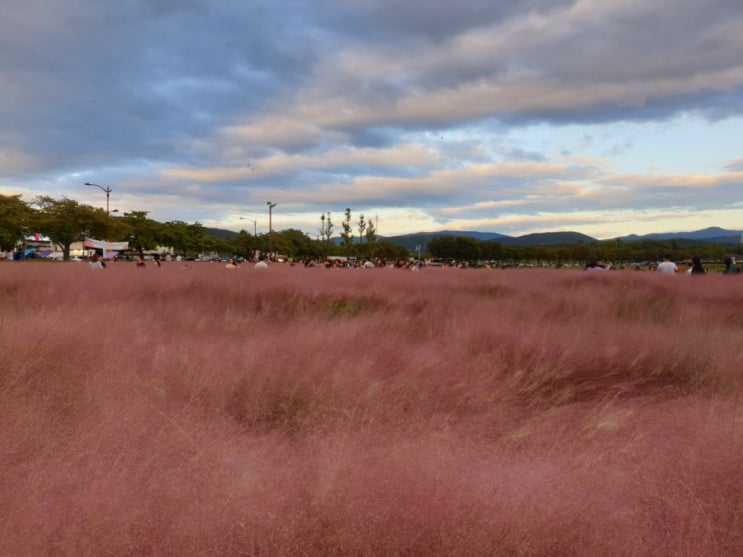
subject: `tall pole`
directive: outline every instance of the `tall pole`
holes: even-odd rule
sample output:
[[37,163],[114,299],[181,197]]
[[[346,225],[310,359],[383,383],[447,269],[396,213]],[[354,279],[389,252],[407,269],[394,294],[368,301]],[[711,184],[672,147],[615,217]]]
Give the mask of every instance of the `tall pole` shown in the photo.
[[268,201],[267,203],[269,210],[269,254],[272,254],[273,250],[272,245],[272,209],[278,204]]
[[109,202],[110,204],[110,194],[113,190],[109,187],[104,187],[94,183],[87,182],[83,185],[87,186],[91,186],[96,187],[100,189],[106,193],[106,209],[107,215],[111,216],[110,215]]
[[[107,216],[110,216],[110,194],[113,190],[109,187],[104,187],[100,185],[93,183],[87,182],[83,185],[88,186],[97,187],[106,193],[106,210]],[[104,259],[106,254],[106,250],[104,247],[103,251]],[[83,254],[84,252],[84,238],[83,240]]]
[[254,236],[257,236],[257,220],[255,219],[249,219],[241,217],[240,216],[240,220],[247,220],[254,223]]
[[26,258],[27,239],[28,233],[28,229],[25,225],[22,228],[22,244],[21,248],[22,252],[22,259],[25,260]]

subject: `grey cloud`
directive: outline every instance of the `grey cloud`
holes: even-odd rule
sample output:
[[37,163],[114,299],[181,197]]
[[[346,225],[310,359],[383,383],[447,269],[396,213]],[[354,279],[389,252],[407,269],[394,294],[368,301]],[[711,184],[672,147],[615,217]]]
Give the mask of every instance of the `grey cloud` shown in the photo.
[[[350,106],[364,106],[370,114],[361,120],[332,125],[353,145],[393,145],[397,130],[455,126],[493,117],[510,126],[526,122],[597,122],[618,119],[653,119],[669,117],[680,110],[699,110],[713,118],[741,112],[740,90],[712,82],[715,73],[742,68],[743,40],[739,32],[743,10],[738,3],[723,0],[644,3],[615,2],[614,17],[602,18],[593,4],[555,0],[512,2],[469,0],[452,5],[444,2],[371,0],[352,5],[325,0],[272,3],[153,0],[105,5],[88,0],[59,3],[48,0],[31,3],[9,0],[0,29],[0,69],[7,84],[0,92],[0,117],[5,124],[0,140],[38,154],[41,168],[90,166],[132,158],[173,161],[197,156],[183,145],[193,138],[210,139],[221,126],[282,113],[308,94],[321,98],[336,90]],[[509,96],[490,107],[411,113],[399,102],[408,99],[411,86],[421,97],[483,81],[527,100],[509,106]],[[347,75],[331,66],[334,54],[355,51],[403,63],[399,81],[363,67],[358,75]],[[566,87],[574,89],[575,104],[529,104],[528,96]],[[710,76],[697,90],[656,92],[663,80],[683,80],[695,76]],[[579,98],[580,86],[601,88],[610,83],[618,92],[603,99]],[[618,83],[648,80],[646,92],[640,87],[624,98]],[[436,44],[421,43],[409,50],[410,37],[435,38]],[[292,149],[312,148],[312,137],[296,142]],[[323,63],[331,64],[322,74],[315,73]],[[380,34],[391,36],[380,43]]]
[[154,1],[110,4],[104,7],[98,2],[79,0],[71,3],[39,2],[32,6],[14,0],[3,8],[6,16],[0,24],[0,71],[9,87],[0,88],[0,118],[5,124],[0,140],[37,153],[42,168],[76,167],[135,158],[161,160],[179,159],[179,145],[183,138],[211,135],[216,127],[232,121],[236,114],[261,110],[290,94],[311,68],[314,55],[310,40],[304,34],[298,5],[282,4],[286,11],[257,2],[253,5],[224,3]]
[[724,167],[725,169],[732,172],[743,172],[743,158],[727,163]]
[[[576,102],[529,107],[528,100],[511,106],[494,104],[490,115],[512,124],[526,121],[579,122],[620,119],[637,120],[668,117],[679,110],[713,110],[719,106],[719,95],[733,92],[743,79],[730,73],[743,71],[743,37],[739,32],[743,16],[743,6],[723,0],[700,4],[691,0],[680,2],[635,3],[631,2],[570,4],[536,17],[526,9],[516,18],[487,25],[489,18],[485,14],[477,27],[458,36],[456,21],[451,26],[448,41],[429,47],[419,46],[400,53],[405,65],[400,70],[401,95],[412,86],[429,93],[448,88],[461,88],[464,83],[491,82],[526,96],[557,90],[572,91]],[[390,96],[389,80],[378,79],[380,99]],[[600,91],[608,87],[615,89],[615,94],[591,99],[590,90]],[[391,15],[405,14],[408,8],[390,9]],[[473,110],[470,117],[481,118],[487,115]],[[466,121],[466,116],[452,116],[453,120]],[[728,110],[741,108],[727,102]],[[404,125],[416,125],[410,117]]]
[[557,8],[574,4],[574,0],[461,0],[453,4],[446,0],[410,0],[403,2],[395,0],[361,0],[357,2],[346,2],[342,0],[329,0],[318,2],[334,14],[335,20],[351,33],[376,40],[383,36],[392,37],[398,40],[409,41],[411,37],[424,39],[438,42],[467,30],[501,22],[516,15],[535,12],[545,13]]
[[537,152],[527,151],[521,148],[511,148],[506,151],[505,155],[509,160],[532,161],[540,162],[544,162],[548,159],[542,154]]

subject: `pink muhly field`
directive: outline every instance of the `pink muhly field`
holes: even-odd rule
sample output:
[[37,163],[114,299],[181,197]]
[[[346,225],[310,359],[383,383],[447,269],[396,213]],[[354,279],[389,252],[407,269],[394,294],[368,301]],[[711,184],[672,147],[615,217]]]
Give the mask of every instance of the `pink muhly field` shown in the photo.
[[742,390],[743,281],[723,275],[695,277],[616,271],[600,274],[566,270],[335,270],[274,265],[265,271],[203,263],[138,267],[118,261],[97,272],[80,263],[0,263],[0,555],[467,555],[568,556],[743,555],[743,413]]

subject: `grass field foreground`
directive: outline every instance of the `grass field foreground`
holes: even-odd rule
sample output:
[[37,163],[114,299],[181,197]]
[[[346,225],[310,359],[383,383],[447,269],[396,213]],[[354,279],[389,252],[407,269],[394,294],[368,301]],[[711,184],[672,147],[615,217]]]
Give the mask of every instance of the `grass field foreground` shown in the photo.
[[723,276],[665,276],[627,271],[596,273],[561,270],[334,270],[276,265],[262,272],[248,266],[231,272],[216,264],[165,264],[160,269],[118,262],[99,272],[77,263],[0,263],[0,555],[743,555],[743,423],[741,339],[743,335],[743,279]]

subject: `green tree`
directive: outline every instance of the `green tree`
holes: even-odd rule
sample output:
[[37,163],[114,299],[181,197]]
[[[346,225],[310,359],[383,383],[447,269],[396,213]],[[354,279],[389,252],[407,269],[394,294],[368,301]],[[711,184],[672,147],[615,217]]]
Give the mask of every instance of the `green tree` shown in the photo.
[[570,253],[569,246],[558,246],[555,250],[555,256],[557,260],[556,262],[559,266],[563,264],[569,260]]
[[148,212],[144,211],[133,211],[115,219],[125,226],[119,233],[119,239],[123,241],[129,241],[130,248],[135,250],[142,256],[145,250],[154,250],[163,236],[163,225],[156,221],[147,218]]
[[535,245],[531,246],[526,246],[524,251],[528,261],[535,262],[539,265],[548,258],[548,254],[547,249],[544,245]]
[[234,255],[233,244],[231,240],[223,238],[218,238],[206,235],[205,234],[201,246],[197,251],[215,252],[223,256],[226,255]]
[[456,236],[443,236],[445,237],[433,238],[429,243],[428,248],[428,252],[434,257],[445,259],[472,261],[478,261],[481,257],[481,246],[482,242],[472,238]]
[[330,252],[330,244],[333,231],[334,225],[331,218],[331,213],[327,211],[327,215],[322,213],[321,218],[320,239],[324,246],[323,253],[326,255]]
[[357,229],[359,233],[359,243],[362,243],[364,235],[364,233],[367,228],[367,223],[364,214],[360,214],[359,219],[357,223]]
[[504,259],[505,255],[505,251],[502,246],[499,242],[492,240],[481,242],[480,246],[481,254],[482,258],[491,261],[496,261]]
[[373,220],[369,219],[367,223],[366,234],[366,250],[368,258],[374,258],[377,254],[376,245],[377,241],[376,226]]
[[475,261],[481,259],[481,247],[482,242],[471,238],[461,237],[456,238],[456,243],[458,247],[459,254],[459,259],[470,261]]
[[351,209],[347,207],[344,213],[345,217],[342,223],[343,232],[342,232],[341,236],[346,255],[347,256],[351,256],[351,251],[353,239],[352,231],[351,218]]
[[184,256],[195,255],[204,249],[206,244],[206,236],[204,227],[198,222],[191,224],[181,221],[171,221],[164,223],[162,231],[162,240],[160,244],[172,247],[179,253],[183,254]]
[[438,258],[451,260],[452,259],[457,259],[458,255],[455,242],[455,237],[451,236],[441,236],[443,237],[432,238],[428,245],[428,251],[433,257]]
[[397,261],[402,259],[406,260],[409,255],[409,251],[404,247],[385,241],[378,241],[375,246],[377,258],[387,261]]
[[274,234],[274,243],[278,242],[281,247],[280,253],[294,258],[299,257],[316,257],[322,254],[324,250],[324,244],[313,239],[302,231],[294,229],[287,229]]
[[22,239],[24,233],[24,229],[30,229],[35,227],[36,217],[34,209],[22,200],[20,195],[14,195],[10,196],[0,195],[0,248],[10,250],[15,247],[18,241]]
[[575,262],[584,263],[595,257],[594,253],[595,249],[584,244],[578,244],[570,246],[570,259]]
[[58,200],[47,196],[38,196],[35,203],[39,209],[38,218],[39,226],[42,232],[50,237],[52,241],[62,246],[64,260],[69,260],[71,244],[83,240],[86,235],[91,237],[106,238],[114,226],[110,217],[104,210],[81,204],[71,199],[63,198]]
[[259,249],[259,242],[257,237],[250,234],[246,230],[241,230],[237,236],[230,241],[232,247],[231,250],[234,254],[247,258],[251,258],[254,252]]

